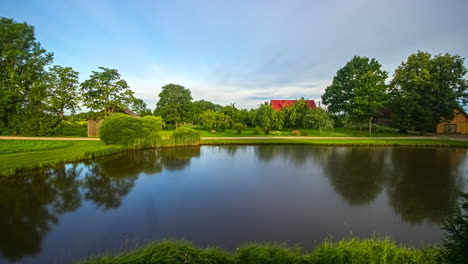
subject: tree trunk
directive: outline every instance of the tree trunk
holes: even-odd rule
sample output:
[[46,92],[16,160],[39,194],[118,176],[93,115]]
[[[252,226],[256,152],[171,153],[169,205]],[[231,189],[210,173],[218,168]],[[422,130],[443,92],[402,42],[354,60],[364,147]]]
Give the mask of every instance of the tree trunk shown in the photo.
[[369,134],[372,134],[372,118],[373,117],[369,118]]

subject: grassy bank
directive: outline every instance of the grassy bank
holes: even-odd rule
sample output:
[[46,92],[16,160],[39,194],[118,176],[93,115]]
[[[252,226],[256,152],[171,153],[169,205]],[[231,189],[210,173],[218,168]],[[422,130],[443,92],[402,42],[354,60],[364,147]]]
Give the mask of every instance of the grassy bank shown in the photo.
[[229,139],[201,139],[201,145],[230,145],[234,144],[255,145],[265,144],[274,145],[318,145],[343,146],[414,146],[451,147],[468,147],[468,141],[443,140],[439,139],[363,139],[300,139],[291,137],[293,138],[279,139],[263,138],[255,139],[247,139],[243,138]]
[[5,176],[12,175],[19,172],[42,167],[53,166],[61,163],[79,161],[101,156],[108,155],[130,149],[139,149],[157,147],[167,147],[191,145],[259,145],[263,144],[274,145],[318,145],[341,146],[408,146],[431,147],[459,147],[468,148],[468,141],[462,141],[431,139],[337,139],[301,139],[292,137],[284,139],[275,139],[267,138],[247,139],[242,137],[233,139],[201,139],[201,141],[190,139],[175,141],[171,134],[166,132],[156,140],[137,141],[133,144],[128,146],[112,145],[106,145],[101,141],[68,141],[46,140],[14,140],[0,139],[0,176]]
[[53,166],[61,163],[68,162],[78,161],[100,156],[103,156],[119,152],[125,149],[123,146],[110,145],[106,145],[101,141],[75,141],[29,140],[0,140],[0,176],[5,176],[14,174],[18,172],[41,167]]
[[305,252],[298,248],[289,248],[281,245],[265,244],[251,244],[243,246],[235,252],[228,252],[215,248],[208,248],[204,249],[198,248],[187,242],[173,241],[165,241],[150,244],[143,248],[115,255],[102,255],[78,262],[83,264],[106,263],[210,263],[243,263],[247,264],[262,263],[299,263],[324,264],[359,263],[413,264],[420,263],[428,264],[439,263],[439,251],[434,248],[429,248],[420,250],[397,245],[388,239],[372,239],[364,240],[352,239],[338,242],[325,242],[310,252]]

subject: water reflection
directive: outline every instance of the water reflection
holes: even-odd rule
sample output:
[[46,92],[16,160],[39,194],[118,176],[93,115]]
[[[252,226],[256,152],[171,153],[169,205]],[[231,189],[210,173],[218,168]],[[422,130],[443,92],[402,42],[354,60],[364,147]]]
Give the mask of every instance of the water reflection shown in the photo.
[[464,151],[460,150],[453,150],[449,152],[442,149],[397,149],[392,150],[391,154],[392,166],[392,171],[388,178],[388,194],[390,198],[390,203],[395,210],[405,222],[415,224],[427,221],[437,224],[441,224],[447,216],[453,212],[456,200],[464,182],[457,174],[457,170],[464,158]]
[[[452,212],[458,193],[463,186],[463,179],[466,156],[464,150],[401,148],[392,148],[284,146],[221,146],[217,147],[191,148],[175,148],[129,152],[86,163],[64,165],[54,169],[33,171],[27,174],[0,179],[0,255],[7,260],[16,261],[27,255],[32,256],[40,253],[43,239],[59,221],[62,214],[77,211],[81,208],[88,210],[86,217],[110,211],[136,219],[148,218],[147,223],[123,219],[105,232],[114,233],[126,231],[138,238],[138,234],[152,234],[152,238],[169,234],[213,242],[225,239],[241,243],[246,231],[254,239],[271,239],[295,236],[308,240],[321,230],[333,232],[335,227],[348,217],[356,229],[369,230],[369,224],[381,223],[359,218],[363,212],[375,213],[374,218],[381,214],[392,219],[382,225],[390,230],[400,230],[402,223],[419,224],[424,223],[439,224]],[[137,207],[143,204],[145,214],[153,212],[158,216],[149,217],[142,214]],[[104,229],[111,224],[106,220],[103,227],[97,224],[91,228]],[[191,166],[190,177],[182,177],[188,173],[180,170]],[[202,152],[204,157],[198,162],[193,162]],[[98,234],[98,244],[106,244]],[[251,223],[256,223],[252,229],[245,228]],[[83,230],[85,236],[94,231]],[[223,232],[228,232],[227,237],[218,235]],[[60,234],[66,237],[68,230]],[[87,252],[92,246],[82,251]]]
[[27,255],[33,256],[41,252],[41,242],[45,236],[58,221],[60,214],[74,211],[81,207],[83,200],[89,200],[98,208],[105,210],[118,208],[121,204],[123,199],[132,190],[135,181],[140,173],[155,174],[167,170],[180,170],[190,164],[190,159],[200,155],[200,148],[188,148],[186,149],[167,149],[159,151],[154,150],[143,152],[131,152],[113,156],[93,162],[60,166],[54,169],[37,170],[16,176],[0,179],[0,254],[5,258],[12,261],[18,260]]
[[382,190],[384,186],[386,173],[387,169],[386,158],[393,149],[387,148],[376,148],[371,151],[366,148],[337,147],[335,148],[330,147],[328,148],[322,148],[314,157],[322,164],[325,175],[328,177],[335,191],[341,195],[349,204],[354,205],[367,204],[374,200]]

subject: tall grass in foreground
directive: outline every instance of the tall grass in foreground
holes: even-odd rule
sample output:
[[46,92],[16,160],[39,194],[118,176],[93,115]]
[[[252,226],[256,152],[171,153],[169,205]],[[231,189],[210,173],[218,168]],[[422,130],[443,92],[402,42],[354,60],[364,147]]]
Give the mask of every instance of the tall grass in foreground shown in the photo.
[[250,244],[243,246],[235,252],[228,252],[215,248],[202,249],[194,246],[190,242],[180,241],[164,241],[157,243],[152,243],[143,248],[115,255],[105,255],[90,258],[77,263],[89,264],[100,263],[198,263],[243,263],[247,264],[254,263],[294,263],[329,264],[359,263],[411,264],[422,263],[427,264],[438,263],[439,251],[435,248],[420,249],[420,250],[397,245],[391,240],[374,238],[365,240],[353,239],[336,242],[325,242],[310,252],[305,252],[298,248],[289,248],[281,245],[267,244]]

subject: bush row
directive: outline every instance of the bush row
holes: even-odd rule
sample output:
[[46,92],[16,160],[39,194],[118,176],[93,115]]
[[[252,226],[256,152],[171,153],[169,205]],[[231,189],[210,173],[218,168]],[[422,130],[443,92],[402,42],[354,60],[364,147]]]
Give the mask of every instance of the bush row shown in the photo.
[[162,137],[159,132],[163,130],[165,123],[161,117],[147,116],[141,118],[137,118],[127,115],[118,113],[107,117],[101,126],[100,131],[100,138],[107,144],[113,144],[124,145],[130,148],[135,149],[165,146],[188,145],[197,145],[200,141],[200,133],[188,127],[178,127],[173,133],[172,137]]

